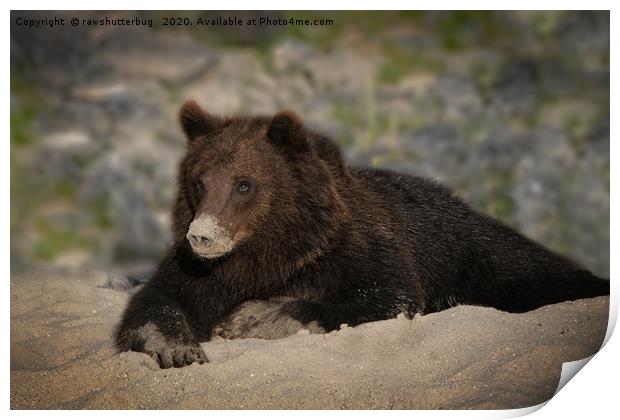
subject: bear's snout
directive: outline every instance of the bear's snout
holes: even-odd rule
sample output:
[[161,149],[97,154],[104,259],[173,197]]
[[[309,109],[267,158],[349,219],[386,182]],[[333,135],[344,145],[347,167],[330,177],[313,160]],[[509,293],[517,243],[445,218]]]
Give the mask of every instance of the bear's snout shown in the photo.
[[188,234],[187,237],[192,247],[197,248],[204,248],[209,246],[212,241],[210,238],[203,236],[191,234]]
[[226,230],[221,227],[217,218],[209,215],[199,215],[190,225],[186,237],[194,252],[202,257],[211,258],[215,258],[223,255],[231,251],[234,246],[234,242]]

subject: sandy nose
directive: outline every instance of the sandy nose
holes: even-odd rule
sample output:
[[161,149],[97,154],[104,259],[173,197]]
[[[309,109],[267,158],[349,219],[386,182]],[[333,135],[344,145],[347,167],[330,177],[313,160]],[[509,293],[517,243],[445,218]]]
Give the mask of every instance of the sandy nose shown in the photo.
[[213,245],[216,241],[218,229],[217,228],[217,222],[213,217],[202,215],[194,220],[190,225],[186,237],[193,249],[200,251],[205,251]]
[[188,234],[187,237],[189,241],[191,246],[195,248],[205,248],[211,245],[212,241],[212,239],[202,235],[192,234]]

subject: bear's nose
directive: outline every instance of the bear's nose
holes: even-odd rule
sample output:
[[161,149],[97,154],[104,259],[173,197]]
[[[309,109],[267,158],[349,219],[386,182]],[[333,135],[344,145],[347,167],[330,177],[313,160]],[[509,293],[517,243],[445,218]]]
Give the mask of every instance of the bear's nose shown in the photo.
[[187,237],[192,247],[196,248],[197,247],[202,248],[207,247],[211,244],[212,240],[210,238],[200,235],[192,234],[188,234]]

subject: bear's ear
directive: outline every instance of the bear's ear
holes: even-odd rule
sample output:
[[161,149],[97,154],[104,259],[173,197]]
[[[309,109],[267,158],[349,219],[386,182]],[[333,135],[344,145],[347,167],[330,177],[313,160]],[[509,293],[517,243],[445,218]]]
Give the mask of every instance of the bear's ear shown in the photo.
[[190,142],[194,140],[198,137],[209,133],[217,128],[218,123],[218,119],[204,111],[194,100],[189,100],[183,104],[179,112],[179,120],[184,133]]
[[267,132],[267,136],[271,143],[284,153],[290,155],[295,155],[299,153],[304,153],[309,151],[309,146],[307,140],[307,133],[301,121],[297,115],[290,111],[281,111],[276,114],[272,118]]

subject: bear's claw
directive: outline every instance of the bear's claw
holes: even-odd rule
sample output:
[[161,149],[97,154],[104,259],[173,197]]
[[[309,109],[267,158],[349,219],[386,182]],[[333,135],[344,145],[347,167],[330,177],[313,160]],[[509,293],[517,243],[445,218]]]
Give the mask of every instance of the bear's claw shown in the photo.
[[193,345],[176,344],[171,346],[163,346],[160,348],[146,351],[161,368],[165,369],[175,367],[181,367],[188,366],[194,363],[202,364],[209,361],[201,346],[197,344]]

